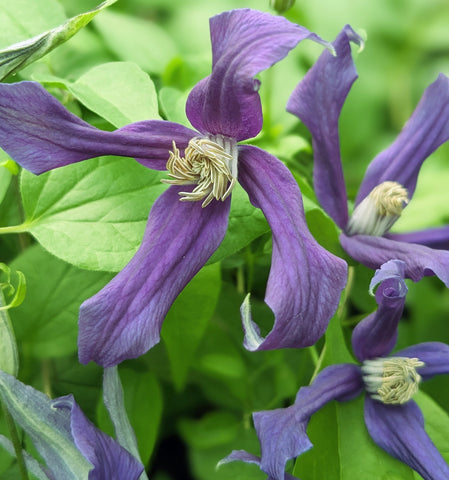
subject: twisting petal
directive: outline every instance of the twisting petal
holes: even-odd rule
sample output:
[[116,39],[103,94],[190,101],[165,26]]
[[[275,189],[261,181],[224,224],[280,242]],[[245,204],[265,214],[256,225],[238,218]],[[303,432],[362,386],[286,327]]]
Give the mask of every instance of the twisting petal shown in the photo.
[[384,237],[409,243],[415,243],[427,246],[431,248],[449,250],[449,226],[446,226],[405,233],[387,233]]
[[70,420],[71,430],[75,444],[83,455],[94,467],[89,473],[89,480],[109,480],[114,478],[124,480],[138,480],[144,469],[143,465],[126,450],[110,437],[95,427],[85,416],[71,395],[59,398],[52,402],[53,408],[70,411]]
[[368,267],[375,269],[380,267],[384,263],[392,259],[402,260],[405,264],[405,277],[411,279],[416,282],[420,280],[425,276],[435,275],[449,287],[449,251],[441,250],[435,250],[422,245],[402,242],[381,237],[362,235],[347,236],[341,233],[340,238],[341,245],[348,254],[356,260]]
[[339,298],[347,279],[347,263],[330,253],[318,244],[309,232],[305,219],[301,195],[299,188],[288,169],[276,158],[264,151],[252,146],[240,146],[239,181],[248,194],[252,204],[263,211],[272,230],[273,242],[272,262],[265,297],[265,301],[275,314],[274,327],[264,340],[258,336],[257,328],[250,318],[249,311],[244,325],[246,332],[245,346],[250,350],[264,350],[291,347],[303,347],[313,344],[321,337],[338,305]]
[[422,379],[426,380],[431,378],[435,375],[442,374],[449,374],[449,345],[438,342],[426,342],[406,348],[394,353],[393,355],[397,356],[413,358],[417,358],[425,363],[424,367],[419,367],[418,372]]
[[220,134],[234,138],[238,141],[254,137],[258,134],[262,127],[262,112],[258,91],[260,82],[254,78],[256,74],[284,58],[301,40],[308,38],[326,45],[320,38],[303,27],[291,23],[282,17],[247,9],[224,12],[210,19],[213,62],[212,72],[210,76],[198,83],[189,95],[186,108],[187,116],[194,127],[204,133]]
[[359,367],[353,364],[341,364],[330,366],[321,371],[310,386],[301,388],[298,393],[294,404],[288,408],[257,412],[253,414],[254,423],[261,446],[261,469],[276,480],[283,480],[285,465],[288,460],[296,457],[308,450],[313,446],[308,437],[306,431],[311,416],[331,400],[347,401],[359,395],[363,389],[363,385]]
[[340,154],[338,122],[343,104],[353,83],[358,76],[352,59],[350,41],[361,44],[362,40],[355,33],[350,26],[346,25],[333,44],[336,51],[336,57],[327,51],[323,52],[318,60],[294,90],[287,104],[287,110],[298,117],[308,128],[312,135],[314,154],[314,183],[316,195],[323,207],[341,228],[345,227],[348,220],[347,199]]
[[0,84],[0,146],[21,166],[36,174],[90,158],[105,155],[116,155],[136,158],[147,167],[158,170],[165,170],[173,139],[180,149],[184,149],[188,142],[197,133],[192,130],[174,123],[159,120],[136,122],[112,132],[100,130],[90,125],[71,113],[41,86],[34,82],[21,82],[13,84]]
[[379,306],[375,313],[368,316],[359,323],[355,328],[352,335],[352,343],[354,354],[361,363],[366,359],[385,356],[391,351],[396,343],[397,337],[397,327],[403,311],[407,289],[404,280],[404,263],[396,260],[392,260],[381,266],[376,272],[370,285],[370,290],[380,283],[376,291],[376,300]]
[[424,160],[443,143],[449,139],[449,79],[441,73],[437,80],[427,88],[414,112],[399,135],[391,146],[379,154],[369,165],[357,196],[356,204],[360,203],[370,192],[377,185],[385,181],[396,181],[407,189],[410,199],[414,193],[418,174]]
[[230,198],[223,202],[214,201],[204,209],[199,202],[180,202],[178,192],[187,188],[172,186],[159,197],[152,207],[142,244],[136,254],[124,269],[107,285],[97,294],[83,303],[80,308],[79,331],[79,357],[82,364],[93,360],[105,367],[112,366],[128,358],[134,358],[144,353],[159,341],[162,322],[174,300],[184,287],[206,262],[221,242],[226,231],[230,204]]
[[386,405],[375,401],[367,396],[365,400],[365,422],[370,435],[377,444],[391,455],[408,465],[415,470],[426,480],[447,480],[449,476],[449,467],[427,434],[424,429],[424,421],[421,411],[414,401],[410,401],[403,405]]

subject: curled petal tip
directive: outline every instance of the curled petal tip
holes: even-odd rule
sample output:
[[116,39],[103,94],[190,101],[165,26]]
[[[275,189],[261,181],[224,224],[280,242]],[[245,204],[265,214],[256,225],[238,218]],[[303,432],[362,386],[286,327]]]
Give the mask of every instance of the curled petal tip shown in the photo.
[[256,351],[263,342],[263,339],[260,334],[260,330],[256,323],[252,321],[251,310],[250,298],[250,294],[247,294],[244,301],[241,306],[240,310],[241,314],[243,328],[245,333],[244,346],[247,350],[252,351]]

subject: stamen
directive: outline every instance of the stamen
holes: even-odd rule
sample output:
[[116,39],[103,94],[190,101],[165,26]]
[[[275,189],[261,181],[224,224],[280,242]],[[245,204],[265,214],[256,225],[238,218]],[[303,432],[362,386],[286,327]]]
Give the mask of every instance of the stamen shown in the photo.
[[223,201],[229,196],[237,181],[237,148],[235,140],[221,135],[211,135],[207,137],[195,137],[190,140],[183,158],[173,140],[173,149],[166,164],[170,179],[163,179],[162,182],[173,185],[180,185],[197,184],[191,192],[180,192],[181,201],[198,201],[204,199],[202,205],[203,209],[214,199]]
[[407,190],[397,182],[387,181],[376,186],[363,200],[355,209],[348,223],[346,230],[347,235],[354,235],[359,234],[375,236],[381,236],[388,231],[401,215],[402,211],[409,202]]
[[380,401],[385,404],[403,404],[410,400],[418,390],[421,377],[415,369],[426,365],[417,358],[399,357],[391,357],[389,358],[378,358],[370,360],[365,360],[361,368],[366,389],[372,398]]

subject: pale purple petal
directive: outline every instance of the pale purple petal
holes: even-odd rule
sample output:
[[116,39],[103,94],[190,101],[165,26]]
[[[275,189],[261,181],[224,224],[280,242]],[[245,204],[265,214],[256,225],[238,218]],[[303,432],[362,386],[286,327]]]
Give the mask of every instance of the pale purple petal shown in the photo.
[[180,202],[178,193],[180,190],[187,191],[185,187],[170,187],[155,202],[149,216],[144,238],[138,251],[125,268],[107,285],[97,294],[83,303],[80,309],[79,332],[79,357],[82,364],[93,360],[105,367],[112,366],[126,359],[140,356],[159,341],[162,322],[174,300],[185,286],[206,262],[221,242],[226,231],[230,204],[230,198],[223,202],[214,201],[205,208],[201,208],[201,202]]
[[307,427],[311,416],[331,400],[347,401],[359,395],[363,389],[363,385],[359,366],[352,364],[341,364],[330,366],[321,371],[310,386],[301,388],[298,393],[294,405],[287,408],[257,412],[253,414],[254,423],[261,446],[261,469],[276,480],[283,480],[285,465],[288,460],[296,457],[308,450],[313,446],[306,433]]
[[352,344],[354,353],[358,360],[362,363],[365,359],[386,356],[393,348],[396,343],[397,337],[397,327],[403,311],[407,289],[404,280],[404,263],[396,260],[392,260],[381,266],[381,269],[377,270],[370,285],[370,291],[380,282],[375,294],[378,305],[376,312],[368,316],[359,323],[355,328],[352,335]]
[[394,353],[393,356],[397,356],[413,358],[417,358],[425,363],[425,366],[419,367],[418,372],[421,376],[423,380],[429,379],[436,375],[443,374],[449,374],[449,345],[438,342],[426,342],[406,348]]
[[189,95],[186,108],[187,115],[193,126],[203,133],[221,134],[234,138],[238,141],[254,137],[258,134],[262,127],[262,113],[258,90],[261,82],[254,78],[258,73],[284,58],[300,41],[309,38],[320,43],[326,44],[317,36],[301,26],[294,24],[279,16],[248,9],[242,9],[225,12],[211,18],[210,22],[213,62],[211,75],[198,83]]
[[333,44],[336,51],[336,57],[328,51],[324,51],[318,60],[294,90],[287,104],[287,110],[298,117],[308,128],[312,135],[314,155],[314,186],[317,197],[323,207],[341,228],[345,227],[348,220],[347,199],[340,155],[340,149],[338,127],[338,122],[343,104],[357,75],[351,53],[350,41],[361,44],[361,40],[348,24],[346,25]]
[[83,455],[94,467],[89,473],[89,480],[109,480],[113,479],[128,480],[138,480],[144,469],[143,465],[126,450],[110,437],[95,427],[85,416],[77,404],[74,400],[72,395],[59,398],[52,402],[53,408],[66,409],[70,410],[70,424],[74,442],[77,447]]
[[377,444],[391,455],[408,465],[416,471],[426,480],[447,480],[449,476],[449,467],[425,431],[424,426],[424,421],[421,411],[413,400],[403,405],[386,405],[375,401],[367,396],[365,400],[365,422],[370,435]]
[[415,243],[438,249],[449,250],[449,226],[445,226],[439,227],[412,232],[404,233],[387,233],[384,237],[409,243]]
[[239,181],[248,194],[252,204],[263,211],[272,231],[273,245],[272,262],[266,290],[265,301],[275,315],[274,327],[264,340],[260,338],[255,343],[250,341],[255,327],[249,316],[244,323],[246,330],[246,348],[253,350],[264,350],[291,347],[302,347],[314,344],[323,334],[331,317],[337,308],[341,292],[347,281],[347,263],[330,253],[318,244],[309,232],[305,219],[300,190],[290,172],[278,159],[264,151],[252,146],[240,146]]
[[0,84],[0,146],[18,163],[26,169],[36,174],[91,158],[104,155],[114,155],[132,157],[151,169],[165,170],[169,152],[172,148],[172,140],[176,141],[178,148],[182,150],[196,133],[192,130],[174,123],[157,120],[143,121],[128,125],[112,132],[100,130],[90,125],[71,113],[39,84],[34,82],[21,82],[13,84]]
[[422,245],[415,244],[397,241],[382,237],[362,235],[347,236],[344,234],[340,234],[340,242],[343,248],[351,257],[370,268],[377,269],[384,263],[392,259],[402,260],[405,264],[405,276],[416,282],[420,280],[425,276],[430,276],[435,275],[449,287],[449,251],[441,250],[435,250]]
[[369,165],[357,196],[356,205],[365,198],[375,186],[385,181],[395,181],[407,188],[410,199],[415,190],[418,173],[424,160],[443,143],[449,139],[449,79],[441,73],[437,80],[427,88],[414,112],[393,144],[377,156]]

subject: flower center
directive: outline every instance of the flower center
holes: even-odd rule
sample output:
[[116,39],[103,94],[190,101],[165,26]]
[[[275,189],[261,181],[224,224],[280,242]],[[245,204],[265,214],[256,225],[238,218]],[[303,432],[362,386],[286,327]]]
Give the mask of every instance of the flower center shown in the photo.
[[410,400],[417,391],[422,377],[417,373],[416,368],[426,365],[417,358],[397,357],[390,358],[378,358],[364,361],[362,367],[362,373],[366,388],[372,398],[380,401],[385,404],[403,404]]
[[359,234],[375,236],[381,236],[388,231],[400,216],[402,211],[409,202],[407,190],[403,186],[396,182],[390,181],[385,181],[375,187],[363,201],[355,208],[346,228],[346,234],[351,236]]
[[180,201],[197,201],[204,199],[202,205],[203,209],[214,199],[223,201],[229,196],[237,181],[237,146],[235,140],[221,135],[211,135],[207,137],[195,137],[190,140],[183,158],[173,140],[173,149],[166,164],[170,179],[163,179],[162,182],[174,185],[185,185],[194,184],[198,185],[190,192],[180,192]]

